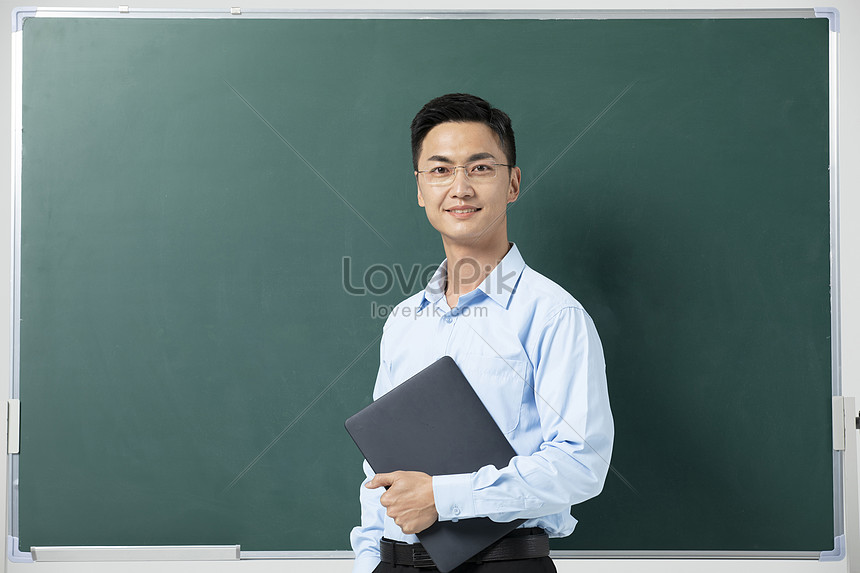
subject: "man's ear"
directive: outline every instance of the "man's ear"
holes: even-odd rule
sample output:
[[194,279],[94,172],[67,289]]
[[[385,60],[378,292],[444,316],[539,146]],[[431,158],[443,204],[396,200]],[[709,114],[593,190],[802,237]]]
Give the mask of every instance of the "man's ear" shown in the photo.
[[519,195],[521,176],[521,171],[519,167],[512,167],[511,170],[511,179],[509,188],[508,193],[508,203],[512,203],[517,200]]
[[417,197],[418,203],[420,207],[425,207],[425,205],[422,193],[420,186],[420,184],[418,184],[418,174],[416,171],[415,175],[416,177]]

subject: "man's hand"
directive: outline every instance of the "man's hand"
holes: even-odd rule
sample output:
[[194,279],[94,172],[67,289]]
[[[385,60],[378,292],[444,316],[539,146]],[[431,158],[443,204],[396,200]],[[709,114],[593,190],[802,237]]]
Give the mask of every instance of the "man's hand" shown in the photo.
[[409,534],[418,533],[426,529],[438,519],[432,487],[432,477],[422,472],[404,471],[397,471],[392,473],[376,474],[372,480],[366,484],[366,488],[373,489],[385,486],[390,486],[388,490],[381,495],[380,502],[387,510],[387,515],[391,517],[404,533]]

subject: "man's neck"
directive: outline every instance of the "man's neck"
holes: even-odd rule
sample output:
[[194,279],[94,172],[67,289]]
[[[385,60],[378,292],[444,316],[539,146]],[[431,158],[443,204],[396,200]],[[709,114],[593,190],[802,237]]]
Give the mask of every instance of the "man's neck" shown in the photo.
[[457,305],[460,295],[468,293],[477,288],[505,256],[510,249],[511,246],[506,237],[501,241],[497,241],[482,248],[444,244],[447,261],[447,273],[446,297],[449,305],[452,309]]

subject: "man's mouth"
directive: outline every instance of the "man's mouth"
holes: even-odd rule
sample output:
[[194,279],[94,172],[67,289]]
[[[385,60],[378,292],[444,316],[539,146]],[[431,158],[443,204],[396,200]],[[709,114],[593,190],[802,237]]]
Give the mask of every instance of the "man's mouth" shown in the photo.
[[480,210],[479,208],[467,208],[465,209],[448,209],[447,211],[452,213],[459,214],[463,214],[476,212]]

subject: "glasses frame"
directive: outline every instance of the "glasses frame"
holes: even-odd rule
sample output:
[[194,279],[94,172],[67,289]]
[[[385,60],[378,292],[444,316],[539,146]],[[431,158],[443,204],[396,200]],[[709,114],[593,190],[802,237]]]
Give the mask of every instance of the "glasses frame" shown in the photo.
[[[515,165],[497,163],[491,160],[475,160],[466,164],[453,166],[448,166],[451,170],[451,175],[444,180],[440,180],[432,181],[424,174],[424,181],[429,185],[436,186],[448,185],[456,179],[457,169],[462,168],[465,178],[472,182],[479,182],[483,180],[489,181],[497,179],[497,172],[491,177],[484,179],[470,177],[467,167],[471,165],[483,163],[489,163],[497,167],[500,166],[511,168]],[[427,170],[415,170],[416,174],[423,174],[429,173],[432,169]]]

